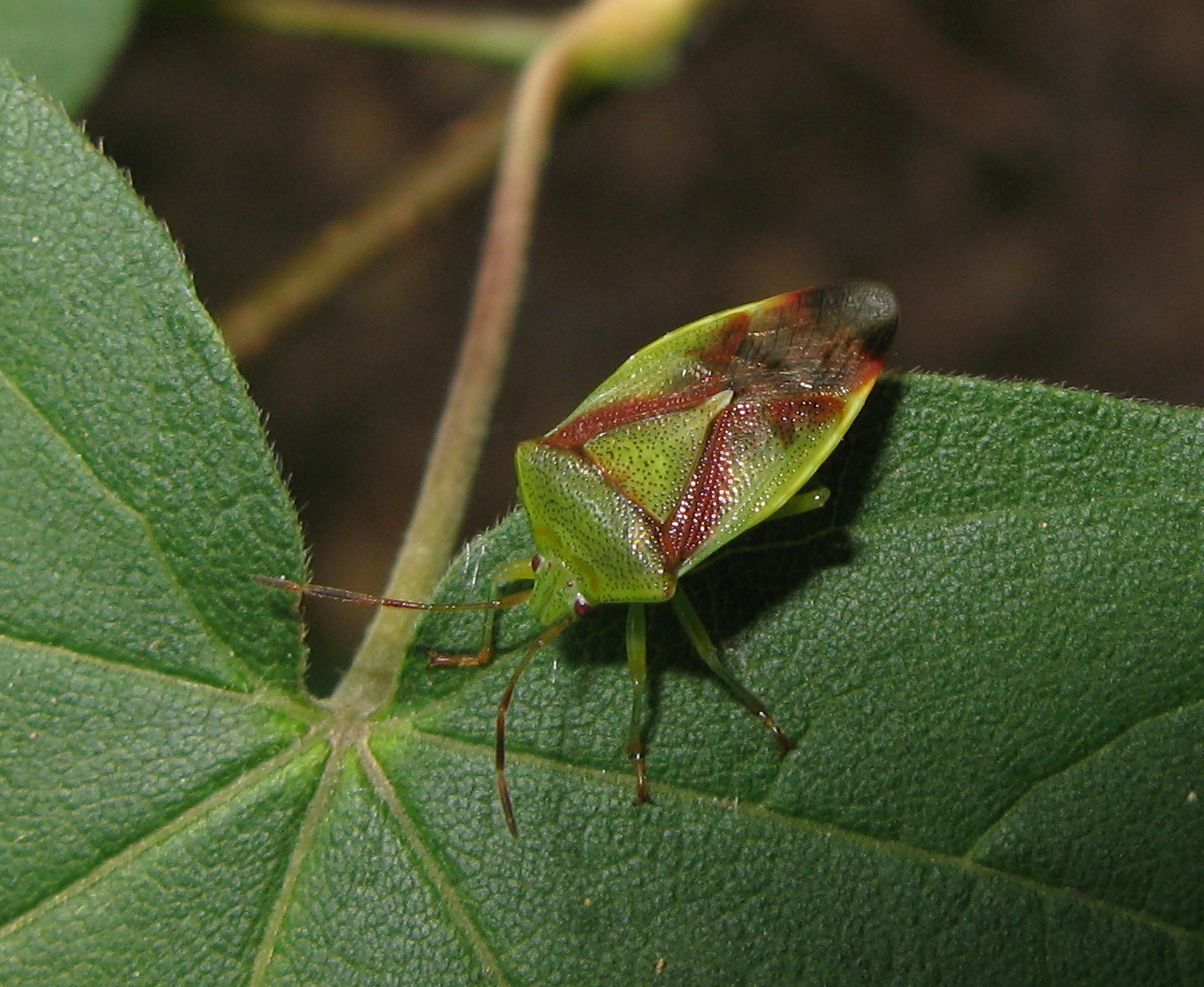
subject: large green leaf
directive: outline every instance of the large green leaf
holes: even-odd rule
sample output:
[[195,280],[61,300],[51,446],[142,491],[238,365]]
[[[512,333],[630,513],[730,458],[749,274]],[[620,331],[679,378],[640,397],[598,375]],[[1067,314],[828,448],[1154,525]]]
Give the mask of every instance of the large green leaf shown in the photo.
[[[696,661],[664,612],[652,611],[655,719],[649,752],[656,804],[635,808],[623,744],[629,698],[618,607],[581,621],[530,668],[511,711],[511,778],[522,838],[509,838],[496,803],[492,762],[493,711],[512,662],[476,671],[430,670],[422,649],[473,647],[480,619],[439,615],[424,624],[393,704],[367,724],[303,695],[293,600],[251,584],[251,573],[302,574],[298,532],[252,408],[166,234],[71,125],[7,75],[0,77],[0,896],[0,983],[121,983],[993,983],[1204,984],[1204,525],[1201,520],[1202,414],[1046,387],[920,376],[884,380],[822,478],[835,492],[824,513],[763,525],[687,582],[735,672],[768,701],[798,745],[788,758]],[[480,599],[498,563],[533,551],[521,513],[470,545],[440,592]],[[514,646],[536,630],[520,608],[504,617],[502,639]]]
[[78,110],[103,79],[130,30],[139,5],[137,0],[0,0],[0,59],[7,59],[22,72],[37,78],[38,82],[73,111]]

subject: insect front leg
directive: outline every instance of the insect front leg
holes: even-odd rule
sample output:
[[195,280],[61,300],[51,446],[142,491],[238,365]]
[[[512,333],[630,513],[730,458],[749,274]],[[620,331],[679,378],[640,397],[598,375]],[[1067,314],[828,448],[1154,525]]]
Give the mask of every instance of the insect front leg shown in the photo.
[[637,784],[635,804],[651,801],[648,784],[645,759],[644,726],[648,712],[647,691],[647,644],[645,607],[641,604],[631,604],[628,609],[626,636],[626,645],[628,669],[632,684],[632,700],[627,743],[627,751],[635,769]]
[[476,653],[461,655],[439,652],[430,652],[428,660],[432,667],[476,667],[488,664],[496,654],[495,641],[496,616],[498,612],[526,602],[532,591],[528,589],[507,595],[499,595],[500,587],[516,582],[529,581],[533,576],[530,563],[525,561],[511,563],[495,574],[492,583],[493,595],[497,598],[498,606],[487,612],[481,647]]
[[793,744],[777,724],[765,705],[758,697],[735,680],[721,662],[718,650],[706,630],[697,611],[679,586],[676,593],[670,600],[671,607],[695,650],[702,659],[742,704],[759,719],[773,735],[781,754],[785,755]]

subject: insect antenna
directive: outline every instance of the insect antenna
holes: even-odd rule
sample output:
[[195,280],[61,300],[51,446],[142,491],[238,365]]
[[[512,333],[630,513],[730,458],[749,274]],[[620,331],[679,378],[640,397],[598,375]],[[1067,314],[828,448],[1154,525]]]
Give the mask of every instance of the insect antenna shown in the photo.
[[519,680],[537,653],[567,629],[575,621],[572,616],[546,628],[531,644],[516,668],[498,705],[497,716],[495,757],[499,795],[507,827],[514,838],[519,836],[505,772],[505,743],[506,715]]
[[283,590],[311,597],[336,600],[342,602],[365,606],[386,607],[438,612],[470,610],[500,610],[514,605],[510,598],[477,602],[440,604],[419,602],[379,596],[311,583],[301,583],[284,578],[254,575],[253,579],[264,587]]

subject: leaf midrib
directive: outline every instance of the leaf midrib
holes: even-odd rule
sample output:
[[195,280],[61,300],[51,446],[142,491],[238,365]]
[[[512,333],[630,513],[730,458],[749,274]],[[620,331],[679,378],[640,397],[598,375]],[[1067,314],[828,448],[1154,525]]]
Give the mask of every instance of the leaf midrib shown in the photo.
[[259,764],[246,770],[223,786],[154,829],[143,834],[115,853],[19,914],[0,927],[0,942],[34,922],[43,915],[78,896],[110,874],[121,869],[195,822],[227,804],[240,793],[287,766],[316,746],[327,741],[324,732],[315,729]]
[[250,691],[240,690],[171,672],[140,665],[119,659],[74,649],[60,644],[0,632],[0,645],[9,644],[29,650],[71,659],[81,663],[136,676],[164,685],[168,685],[234,701],[249,707],[267,707],[309,726],[317,725],[325,714],[319,709],[293,697],[277,686],[264,685]]
[[422,836],[421,831],[405,808],[401,797],[371,750],[368,736],[358,744],[359,760],[372,785],[374,793],[382,802],[397,824],[418,859],[433,890],[441,897],[456,923],[464,930],[484,969],[493,975],[493,979],[503,987],[509,984],[501,964],[489,945],[485,932],[481,929],[457,891],[454,883],[439,862],[438,855]]

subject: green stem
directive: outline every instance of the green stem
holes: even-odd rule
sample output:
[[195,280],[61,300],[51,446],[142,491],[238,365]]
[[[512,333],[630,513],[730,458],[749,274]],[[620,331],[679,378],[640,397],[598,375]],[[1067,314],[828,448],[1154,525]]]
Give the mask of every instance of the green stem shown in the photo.
[[[533,60],[520,78],[500,167],[473,302],[451,389],[440,421],[408,531],[389,578],[385,595],[420,600],[428,598],[454,548],[507,356],[523,277],[540,172],[546,155],[558,100],[569,76],[570,62],[565,47],[553,44]],[[331,704],[371,714],[393,694],[403,657],[418,615],[414,612],[380,610],[376,614],[354,662],[331,698]]]
[[343,39],[367,44],[433,52],[511,66],[520,65],[545,44],[555,29],[554,19],[490,13],[459,14],[418,9],[395,4],[334,2],[323,0],[157,0],[157,9],[169,12],[204,14],[255,27],[281,33]]
[[[632,82],[659,74],[670,64],[683,34],[709,0],[591,0],[562,20],[554,38],[529,62],[519,79],[502,155],[472,305],[451,388],[439,424],[406,537],[391,572],[385,595],[413,600],[428,600],[455,546],[507,358],[524,275],[538,185],[560,97],[573,76]],[[391,609],[377,612],[346,676],[330,698],[331,705],[365,717],[376,713],[392,697],[419,612]]]
[[331,295],[348,279],[394,243],[410,234],[416,227],[453,203],[459,195],[484,180],[498,154],[505,117],[505,102],[493,100],[469,118],[458,122],[422,160],[406,169],[352,214],[333,222],[312,241],[217,317],[229,346],[243,364],[260,355],[287,327]]

